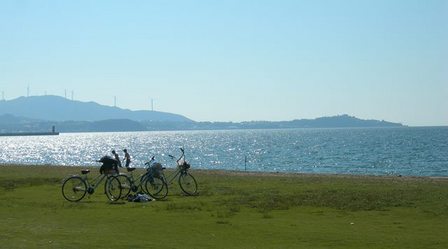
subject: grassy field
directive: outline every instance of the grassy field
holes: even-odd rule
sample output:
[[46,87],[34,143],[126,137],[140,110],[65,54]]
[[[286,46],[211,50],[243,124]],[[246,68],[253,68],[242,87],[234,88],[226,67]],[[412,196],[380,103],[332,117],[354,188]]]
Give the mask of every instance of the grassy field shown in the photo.
[[[113,204],[109,203],[101,190],[77,203],[69,203],[61,196],[61,183],[64,177],[78,173],[80,168],[71,167],[15,166],[0,165],[0,248],[210,248],[407,248],[448,248],[448,180],[423,178],[343,176],[281,174],[265,174],[207,171],[192,171],[199,183],[200,195],[192,197],[183,196],[177,184],[171,186],[167,200],[144,203],[131,203],[123,201]],[[95,168],[92,173],[96,174],[99,169]]]

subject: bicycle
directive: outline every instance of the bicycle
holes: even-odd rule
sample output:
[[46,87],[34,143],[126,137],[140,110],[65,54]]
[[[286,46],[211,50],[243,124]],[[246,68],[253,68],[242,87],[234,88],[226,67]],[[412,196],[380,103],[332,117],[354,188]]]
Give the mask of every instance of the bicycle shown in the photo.
[[[176,161],[176,170],[171,174],[166,177],[162,171],[162,177],[164,181],[167,185],[172,183],[177,178],[178,183],[182,191],[187,195],[192,196],[197,194],[198,189],[198,185],[196,179],[188,172],[191,166],[185,159],[185,152],[183,148],[180,149],[182,153],[180,157]],[[167,155],[172,159],[175,160],[175,157],[171,155]]]
[[68,201],[73,202],[77,202],[83,199],[87,194],[92,195],[97,187],[106,179],[104,186],[105,193],[109,200],[114,202],[120,199],[122,192],[119,179],[115,175],[105,174],[101,174],[96,177],[91,181],[88,181],[87,174],[91,171],[87,169],[81,170],[81,175],[73,175],[64,180],[62,187],[62,194],[64,198]]
[[133,171],[137,168],[126,168],[129,174],[120,173],[117,177],[118,177],[121,183],[121,187],[123,192],[122,196],[125,198],[129,195],[131,191],[137,193],[139,190],[148,194],[155,199],[162,199],[166,197],[168,189],[167,184],[163,181],[161,177],[157,177],[154,167],[156,163],[153,155],[150,161],[145,163],[148,167],[146,168],[146,172],[142,174],[136,179],[134,178]]

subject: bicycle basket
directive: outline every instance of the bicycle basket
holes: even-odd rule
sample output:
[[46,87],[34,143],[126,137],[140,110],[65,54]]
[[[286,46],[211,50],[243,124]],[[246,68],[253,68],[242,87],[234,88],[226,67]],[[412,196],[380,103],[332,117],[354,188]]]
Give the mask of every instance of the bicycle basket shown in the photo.
[[185,160],[180,166],[179,164],[180,169],[185,170],[189,169],[191,167],[190,164],[188,164]]
[[156,178],[160,178],[162,174],[163,168],[161,164],[159,163],[155,163],[147,170],[149,170],[151,175]]

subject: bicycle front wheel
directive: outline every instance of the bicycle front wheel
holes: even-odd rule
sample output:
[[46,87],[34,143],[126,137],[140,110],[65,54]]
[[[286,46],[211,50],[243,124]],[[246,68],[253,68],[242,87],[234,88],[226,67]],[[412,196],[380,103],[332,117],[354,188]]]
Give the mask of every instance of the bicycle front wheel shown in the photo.
[[106,181],[105,186],[105,193],[109,200],[112,201],[116,201],[120,199],[122,191],[120,180],[115,176],[109,176]]
[[126,198],[129,194],[132,188],[133,183],[132,185],[131,181],[127,175],[121,174],[116,177],[119,179],[121,186],[122,191],[121,196],[122,198]]
[[195,179],[190,173],[186,172],[183,172],[179,177],[178,182],[183,192],[188,195],[196,195],[197,193],[197,187],[198,189],[197,183]]
[[85,181],[81,177],[77,176],[73,176],[68,178],[63,182],[62,189],[62,194],[64,198],[68,201],[75,202],[79,201],[84,198],[87,192],[87,185]]
[[166,183],[162,178],[148,177],[147,176],[145,183],[145,189],[148,194],[155,199],[162,199],[166,197],[168,193],[168,187]]

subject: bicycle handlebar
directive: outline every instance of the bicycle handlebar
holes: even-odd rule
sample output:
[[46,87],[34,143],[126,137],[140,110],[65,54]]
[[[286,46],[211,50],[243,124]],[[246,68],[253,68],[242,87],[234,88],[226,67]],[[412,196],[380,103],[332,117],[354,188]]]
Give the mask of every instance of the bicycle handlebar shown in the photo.
[[150,160],[150,161],[144,163],[144,165],[146,165],[150,166],[150,163],[155,160],[155,156],[152,156]]
[[[182,154],[180,156],[176,161],[177,163],[184,157],[185,151],[182,147],[178,148],[181,150]],[[175,160],[175,156],[169,154],[168,156],[173,160]]]

